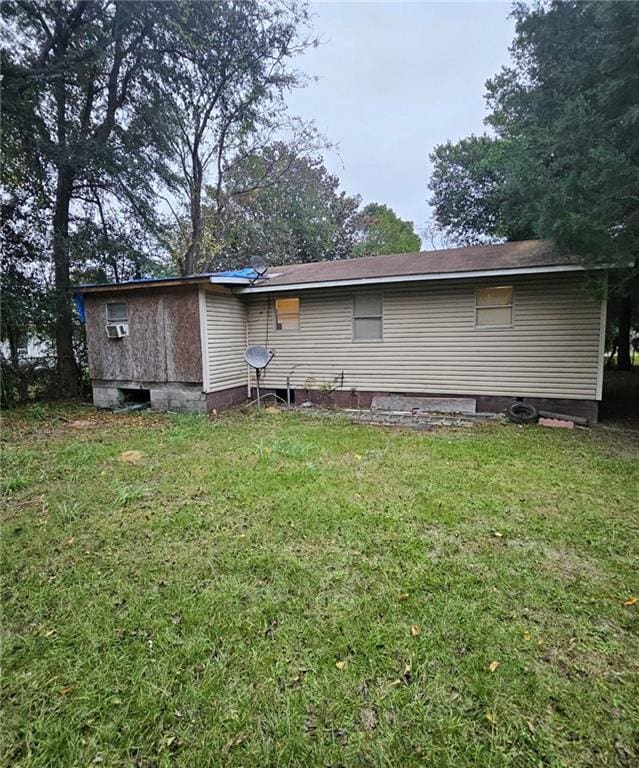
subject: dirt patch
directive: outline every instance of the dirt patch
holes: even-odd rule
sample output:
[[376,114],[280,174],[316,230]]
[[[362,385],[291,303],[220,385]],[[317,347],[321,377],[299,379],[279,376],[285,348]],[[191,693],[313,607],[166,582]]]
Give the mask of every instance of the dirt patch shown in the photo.
[[3,417],[3,441],[18,443],[27,439],[32,440],[47,439],[90,430],[110,430],[124,427],[128,429],[148,428],[160,429],[168,423],[165,417],[146,414],[114,414],[108,411],[98,411],[89,406],[79,407],[69,416],[53,411],[44,414],[40,417],[25,416],[18,412],[11,413]]
[[593,581],[601,580],[606,576],[592,559],[579,555],[567,548],[552,548],[544,547],[545,558],[541,565],[542,569],[547,573],[558,576],[565,580],[575,581],[581,579],[587,579]]
[[540,663],[551,665],[563,677],[574,680],[579,679],[593,679],[620,680],[629,672],[625,669],[621,670],[617,668],[618,659],[613,656],[606,655],[581,646],[573,637],[565,647],[551,647],[544,650],[539,659]]
[[121,453],[118,458],[120,462],[128,463],[133,464],[138,464],[143,462],[146,455],[142,451],[134,450],[129,450]]

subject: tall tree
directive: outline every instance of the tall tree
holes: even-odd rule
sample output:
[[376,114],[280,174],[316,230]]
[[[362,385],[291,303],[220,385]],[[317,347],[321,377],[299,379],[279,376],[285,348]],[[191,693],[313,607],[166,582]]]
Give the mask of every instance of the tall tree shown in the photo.
[[296,132],[296,123],[288,118],[283,98],[285,91],[301,84],[303,79],[289,67],[291,59],[314,41],[301,35],[307,20],[306,7],[292,0],[275,4],[258,0],[214,0],[210,2],[171,4],[169,12],[177,26],[185,31],[176,42],[177,49],[173,54],[176,64],[163,89],[163,98],[170,111],[170,121],[176,128],[170,140],[176,163],[173,184],[179,202],[188,212],[188,241],[179,265],[182,274],[190,274],[202,267],[203,217],[203,199],[206,186],[209,208],[213,207],[217,216],[221,216],[230,193],[225,180],[235,164],[253,155],[263,146],[272,141],[274,132],[281,128],[296,134],[301,145],[315,138],[304,127]]
[[[466,236],[513,237],[522,231],[554,241],[560,248],[580,255],[586,264],[611,264],[619,267],[612,275],[619,298],[619,368],[630,369],[630,333],[639,266],[639,3],[576,2],[572,1],[515,6],[516,34],[511,50],[513,63],[487,83],[488,121],[496,133],[496,139],[474,140],[472,156],[466,151],[473,139],[434,152],[435,172],[430,182],[438,222]],[[460,214],[458,191],[466,186],[474,191],[471,215]]]
[[225,186],[229,191],[223,218],[219,218],[215,201],[208,203],[204,210],[205,229],[211,240],[218,242],[210,250],[213,259],[207,264],[208,268],[246,266],[248,254],[260,254],[273,264],[317,261],[343,258],[350,255],[354,241],[354,215],[359,205],[359,198],[350,197],[339,189],[339,179],[328,172],[320,156],[300,156],[298,147],[278,142],[232,164]]
[[378,255],[405,252],[419,251],[421,247],[421,238],[415,233],[413,223],[399,218],[393,210],[384,204],[370,203],[358,214],[356,224],[357,232],[356,237],[357,241],[353,249],[353,256]]
[[445,234],[461,245],[477,244],[496,239],[518,240],[536,237],[527,212],[527,201],[520,198],[520,190],[514,180],[513,156],[506,140],[484,135],[480,136],[472,135],[455,143],[450,142],[437,146],[429,157],[434,165],[429,186],[433,194],[430,203],[434,207],[436,223]]
[[[154,100],[155,89],[148,77],[149,69],[156,62],[158,35],[162,14],[161,4],[110,0],[58,0],[54,2],[9,0],[2,5],[7,33],[2,52],[3,85],[3,141],[11,148],[12,168],[22,166],[37,182],[50,207],[51,248],[55,281],[55,336],[58,371],[62,391],[71,396],[78,390],[73,344],[73,322],[70,298],[71,266],[69,246],[74,200],[87,195],[103,194],[109,189],[124,198],[128,197],[138,212],[146,205],[142,179],[155,161],[154,144],[149,138],[150,116],[158,114],[159,106]],[[22,192],[20,186],[10,189],[9,208]],[[126,181],[137,181],[134,195]]]

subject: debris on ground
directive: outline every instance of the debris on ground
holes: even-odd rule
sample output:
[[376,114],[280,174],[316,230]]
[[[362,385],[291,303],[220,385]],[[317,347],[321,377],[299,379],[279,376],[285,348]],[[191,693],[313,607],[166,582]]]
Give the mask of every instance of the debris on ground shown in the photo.
[[539,410],[539,416],[548,419],[552,419],[572,422],[576,425],[581,426],[590,426],[590,420],[585,417],[570,415],[542,410]]
[[540,417],[537,423],[541,426],[549,427],[554,428],[558,428],[573,429],[575,425],[573,421],[558,419]]
[[151,402],[142,402],[140,403],[129,403],[125,404],[121,407],[111,410],[115,414],[125,414],[133,412],[145,410],[151,407]]
[[428,412],[419,412],[414,414],[410,411],[387,411],[359,409],[343,409],[329,410],[316,407],[312,409],[308,406],[297,412],[316,417],[331,415],[348,419],[351,423],[390,427],[399,427],[425,431],[429,431],[437,427],[471,427],[482,423],[499,422],[504,417],[500,414],[487,413],[463,414],[456,414]]

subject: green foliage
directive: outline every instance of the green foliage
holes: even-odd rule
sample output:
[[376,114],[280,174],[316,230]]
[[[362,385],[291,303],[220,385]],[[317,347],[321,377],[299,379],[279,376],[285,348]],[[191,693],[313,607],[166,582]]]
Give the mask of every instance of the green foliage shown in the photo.
[[[227,179],[244,159],[258,156],[279,133],[295,136],[300,145],[314,142],[314,130],[289,118],[283,96],[285,92],[303,84],[304,78],[290,66],[291,59],[314,42],[310,37],[303,37],[309,16],[305,4],[288,0],[276,4],[254,0],[227,2],[192,2],[167,4],[169,17],[176,30],[172,63],[160,87],[162,100],[168,112],[169,129],[167,139],[171,153],[171,174],[168,180],[177,199],[177,220],[186,247],[176,258],[181,274],[191,274],[201,270],[210,256],[203,246],[211,244],[204,231],[203,208],[205,188],[209,198],[209,212],[222,219],[230,190]],[[272,177],[260,179],[260,187],[270,183]]]
[[[635,766],[639,655],[636,605],[623,605],[636,591],[639,462],[636,443],[608,430],[576,431],[494,425],[462,431],[411,432],[376,429],[293,415],[226,415],[217,420],[149,414],[115,416],[77,407],[18,410],[5,418],[2,474],[5,509],[2,533],[3,663],[1,764],[15,768],[62,766],[151,767],[386,766],[451,768]],[[140,463],[118,461],[121,452],[142,451]]]
[[517,33],[512,50],[514,63],[487,83],[487,97],[491,112],[488,121],[513,150],[516,161],[511,177],[517,176],[521,190],[527,192],[530,220],[539,236],[552,238],[558,245],[592,260],[625,265],[639,253],[639,219],[636,202],[639,186],[639,8],[636,3],[556,2],[547,7],[516,8]]
[[[78,392],[78,369],[75,355],[71,289],[74,261],[84,265],[88,258],[84,248],[73,249],[73,242],[86,240],[85,230],[98,222],[105,236],[116,242],[113,220],[143,221],[147,229],[154,226],[154,184],[163,165],[162,130],[166,123],[157,85],[163,71],[169,26],[164,24],[165,13],[161,3],[65,0],[54,3],[25,3],[9,0],[3,4],[4,36],[2,50],[3,88],[3,146],[8,148],[8,165],[2,172],[9,185],[3,207],[12,212],[13,222],[20,217],[23,230],[41,224],[32,239],[41,241],[54,285],[54,321],[58,373],[62,390],[70,396]],[[27,212],[42,208],[47,215],[30,221]]]
[[534,237],[534,232],[526,217],[526,210],[516,185],[512,184],[511,167],[512,155],[507,141],[483,135],[478,137],[473,135],[456,143],[450,142],[437,146],[430,157],[434,167],[429,186],[433,193],[430,202],[436,212],[437,223],[457,244],[470,245],[493,239],[520,240]]
[[370,203],[358,214],[356,222],[357,232],[356,236],[357,241],[353,249],[353,256],[376,255],[419,251],[421,247],[421,240],[415,232],[413,223],[399,218],[392,209],[385,205],[376,203]]
[[208,268],[246,266],[248,255],[261,254],[272,264],[318,261],[348,257],[352,249],[354,234],[354,216],[359,204],[359,198],[349,197],[339,189],[339,179],[327,171],[320,156],[299,156],[296,148],[284,143],[275,143],[247,157],[237,158],[225,184],[227,199],[222,217],[217,216],[215,202],[211,200],[205,205],[205,239],[216,239],[221,244],[220,253],[207,264]]
[[[465,242],[491,238],[519,239],[532,236],[553,239],[559,247],[581,255],[588,262],[603,262],[626,266],[639,253],[639,217],[637,211],[639,176],[639,7],[636,3],[555,2],[548,4],[515,6],[516,36],[511,49],[513,63],[487,83],[487,100],[491,111],[487,120],[496,132],[496,138],[474,137],[436,148],[432,156],[436,168],[430,183],[438,223]],[[470,202],[465,212],[464,197]]]

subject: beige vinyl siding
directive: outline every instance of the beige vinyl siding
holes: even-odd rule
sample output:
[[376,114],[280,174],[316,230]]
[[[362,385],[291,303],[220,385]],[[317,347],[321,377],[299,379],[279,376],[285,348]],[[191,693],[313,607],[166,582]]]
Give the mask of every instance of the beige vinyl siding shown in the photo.
[[[586,289],[584,274],[559,274],[494,280],[459,280],[384,287],[383,294],[383,341],[353,342],[353,291],[380,292],[373,288],[305,290],[296,294],[301,298],[299,332],[276,332],[272,307],[269,316],[268,344],[276,354],[266,372],[265,387],[284,388],[289,372],[293,386],[316,388],[344,375],[343,388],[367,391],[418,392],[596,399],[599,364],[601,301]],[[512,327],[483,328],[475,325],[475,287],[506,284],[514,287]],[[252,345],[266,343],[267,295],[249,295],[249,340]]]
[[205,297],[206,341],[206,357],[208,372],[208,386],[206,391],[213,392],[247,384],[247,368],[243,355],[246,345],[246,323],[247,311],[245,302],[231,295],[223,295],[207,293]]

